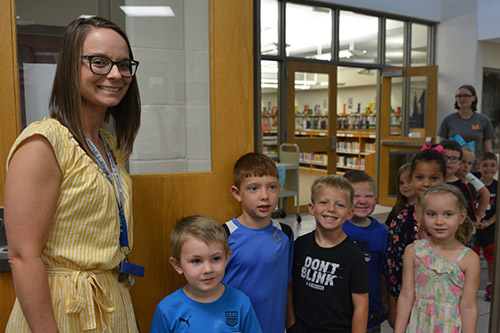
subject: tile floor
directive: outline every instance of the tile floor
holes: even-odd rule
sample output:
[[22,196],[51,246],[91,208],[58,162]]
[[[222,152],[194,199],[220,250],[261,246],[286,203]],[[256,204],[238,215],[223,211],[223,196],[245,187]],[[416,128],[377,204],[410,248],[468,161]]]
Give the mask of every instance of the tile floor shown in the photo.
[[[489,322],[490,302],[484,301],[484,291],[487,281],[487,274],[486,261],[481,258],[481,278],[480,289],[477,296],[478,312],[478,318],[477,333],[484,333],[488,332]],[[276,220],[286,223],[293,229],[295,237],[303,235],[315,229],[315,222],[313,217],[309,214],[301,214],[302,219],[302,223],[297,223],[295,215],[290,215],[283,219],[277,218]],[[373,215],[376,218],[382,223],[384,223],[387,215],[390,211],[391,207],[377,205]],[[386,320],[382,325],[382,333],[393,332]]]

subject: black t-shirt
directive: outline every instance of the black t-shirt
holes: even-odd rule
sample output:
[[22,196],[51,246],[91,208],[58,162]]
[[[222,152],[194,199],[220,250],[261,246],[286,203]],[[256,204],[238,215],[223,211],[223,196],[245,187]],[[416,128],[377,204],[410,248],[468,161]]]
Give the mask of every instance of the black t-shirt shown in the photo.
[[459,179],[456,181],[447,183],[449,184],[457,187],[462,193],[463,194],[467,204],[467,208],[468,216],[471,220],[473,222],[477,221],[476,220],[476,212],[475,208],[477,199],[477,193],[474,187],[475,186],[470,186],[466,184],[463,180]]
[[494,179],[491,185],[486,186],[487,188],[490,193],[490,198],[489,203],[485,212],[485,217],[484,215],[483,221],[488,220],[496,214],[496,197],[497,191],[498,181]]
[[351,332],[353,310],[352,293],[368,293],[370,289],[368,270],[362,253],[358,246],[348,237],[334,248],[322,248],[315,242],[315,231],[298,238],[295,242],[295,247],[293,267],[293,295],[296,324],[302,331],[313,332]]

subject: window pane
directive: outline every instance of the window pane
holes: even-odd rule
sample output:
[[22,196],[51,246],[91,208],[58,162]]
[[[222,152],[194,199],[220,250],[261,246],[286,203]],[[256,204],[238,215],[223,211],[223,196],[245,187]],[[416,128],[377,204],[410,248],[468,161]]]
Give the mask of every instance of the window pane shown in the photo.
[[386,19],[386,25],[385,58],[385,64],[392,66],[403,66],[404,37],[404,22],[394,20]]
[[480,96],[481,108],[481,112],[490,118],[494,129],[493,148],[494,152],[498,152],[500,147],[500,112],[497,111],[500,110],[500,72],[496,69],[485,69],[483,71],[483,81],[482,96]]
[[102,13],[97,1],[30,1],[16,0],[20,87],[21,117],[24,126],[33,121],[48,117],[48,103],[62,36],[70,22],[82,15],[93,15],[106,16],[125,30],[129,38],[135,59],[141,62],[136,76],[139,87],[142,107],[141,124],[129,162],[130,173],[144,174],[211,170],[209,32],[209,0],[168,2],[175,16],[144,17],[127,15],[121,8],[125,1],[105,1],[110,4],[109,13]]
[[377,91],[376,87],[378,72],[377,70],[361,68],[343,67],[339,66],[337,70],[338,75],[337,84],[337,130],[371,130],[375,135],[376,121],[376,102]]
[[278,109],[279,102],[278,89],[278,63],[274,61],[261,61],[261,97],[262,135],[262,152],[270,157],[274,159],[278,159],[278,144],[279,146],[278,123],[279,116]]
[[331,60],[332,18],[331,10],[327,8],[306,6],[306,5],[287,4],[286,9],[286,50],[287,56]]
[[[295,138],[326,137],[328,134],[328,90],[329,76],[328,74],[309,72],[296,72],[294,81],[295,91]],[[327,170],[328,158],[326,151],[300,151],[300,158],[301,167],[313,172],[319,172],[323,173]]]
[[339,26],[339,59],[342,61],[365,63],[378,63],[378,18],[361,14],[357,14],[349,11],[340,11]]
[[427,83],[427,77],[423,76],[422,77],[414,76],[409,78],[410,89],[409,112],[407,116],[408,132],[410,137],[417,138],[424,138],[426,107]]
[[260,17],[261,33],[261,53],[267,55],[278,55],[278,36],[279,32],[278,27],[278,19],[279,9],[277,0],[261,0],[261,13]]
[[396,197],[399,184],[397,184],[397,180],[395,176],[397,173],[400,167],[410,162],[412,157],[415,153],[415,151],[405,150],[391,149],[389,152],[389,168],[388,173],[390,176],[388,177],[389,181],[388,188],[389,197]]
[[402,117],[404,113],[403,106],[403,100],[404,96],[403,91],[403,79],[400,77],[392,77],[391,80],[391,106],[390,129],[390,136],[398,136],[402,135]]
[[420,24],[412,23],[411,28],[411,66],[424,66],[428,65],[427,61],[428,49],[428,26]]
[[296,72],[294,84],[295,86],[295,112],[296,116],[295,127],[295,133],[297,137],[309,136],[326,136],[328,129],[328,74],[304,72]]

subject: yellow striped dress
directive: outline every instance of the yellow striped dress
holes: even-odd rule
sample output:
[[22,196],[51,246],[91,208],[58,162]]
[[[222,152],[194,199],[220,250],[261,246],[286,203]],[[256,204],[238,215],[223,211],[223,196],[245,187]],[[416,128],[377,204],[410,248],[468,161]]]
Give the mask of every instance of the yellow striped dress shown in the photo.
[[[62,172],[62,181],[56,210],[48,239],[42,251],[42,260],[46,266],[54,311],[60,332],[138,332],[134,312],[127,282],[119,283],[116,268],[125,257],[125,251],[120,248],[119,239],[120,230],[118,209],[114,189],[102,170],[80,147],[67,128],[54,119],[46,119],[32,124],[23,131],[12,146],[7,162],[11,159],[17,147],[26,139],[37,134],[45,137],[53,147],[57,161]],[[124,190],[124,213],[126,217],[130,249],[133,245],[132,236],[133,227],[131,209],[131,180],[124,167],[124,161],[116,147],[116,141],[107,133],[101,130],[101,134],[105,139],[115,155]],[[6,332],[30,332],[17,298],[7,324]]]

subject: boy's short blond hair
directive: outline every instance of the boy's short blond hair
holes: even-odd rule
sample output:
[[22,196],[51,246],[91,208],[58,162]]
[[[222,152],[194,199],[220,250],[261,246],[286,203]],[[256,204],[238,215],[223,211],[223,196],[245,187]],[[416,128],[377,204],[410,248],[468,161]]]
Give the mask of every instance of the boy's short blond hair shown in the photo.
[[226,256],[229,252],[230,248],[228,243],[227,234],[221,224],[208,216],[198,215],[191,215],[180,220],[172,231],[170,236],[171,254],[177,261],[180,261],[181,251],[183,245],[187,240],[192,238],[200,240],[207,244],[214,243],[221,243],[223,244]]
[[473,151],[472,147],[468,146],[462,146],[462,154],[464,155],[466,153],[475,155],[474,154],[474,149]]
[[316,179],[313,183],[311,187],[311,201],[313,204],[318,190],[322,187],[326,187],[330,188],[344,192],[347,196],[350,209],[353,205],[353,201],[355,193],[354,194],[354,189],[351,183],[345,178],[340,176],[334,175],[326,175],[328,176],[323,176]]
[[357,170],[352,170],[354,171],[349,171],[344,174],[344,177],[352,184],[363,183],[367,183],[371,184],[374,191],[375,191],[375,182],[371,176],[367,173],[365,171]]
[[277,167],[273,160],[267,156],[261,153],[253,152],[254,153],[249,153],[242,156],[238,159],[234,166],[234,185],[239,189],[241,184],[245,178],[250,177],[258,177],[269,176],[274,177],[279,181],[279,176]]

